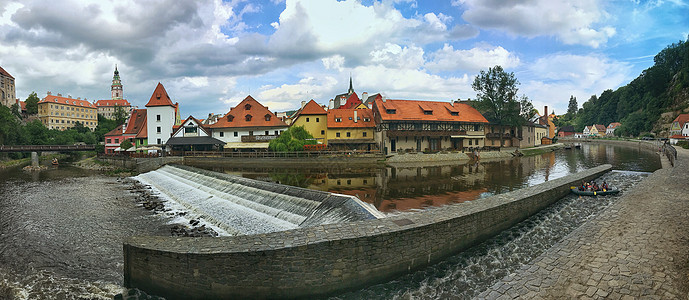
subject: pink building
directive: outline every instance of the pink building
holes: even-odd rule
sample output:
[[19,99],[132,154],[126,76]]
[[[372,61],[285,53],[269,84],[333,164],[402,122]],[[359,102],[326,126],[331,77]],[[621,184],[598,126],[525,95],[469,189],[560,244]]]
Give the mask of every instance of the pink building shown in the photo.
[[123,131],[123,125],[119,125],[114,129],[104,135],[105,141],[105,154],[116,154],[115,150],[119,147],[121,142],[124,140]]

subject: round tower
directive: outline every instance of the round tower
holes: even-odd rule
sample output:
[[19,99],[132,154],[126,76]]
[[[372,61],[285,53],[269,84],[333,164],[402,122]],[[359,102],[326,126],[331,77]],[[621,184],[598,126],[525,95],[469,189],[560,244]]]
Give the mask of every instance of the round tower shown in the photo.
[[111,87],[111,92],[112,100],[119,100],[123,99],[123,89],[120,78],[118,69],[116,64]]

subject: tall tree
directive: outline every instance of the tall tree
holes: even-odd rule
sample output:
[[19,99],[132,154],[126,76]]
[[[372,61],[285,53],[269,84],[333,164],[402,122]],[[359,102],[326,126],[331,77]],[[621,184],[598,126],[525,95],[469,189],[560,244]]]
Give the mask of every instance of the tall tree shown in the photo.
[[[484,113],[489,121],[502,125],[517,126],[523,125],[530,117],[530,115],[533,111],[533,106],[526,96],[517,97],[519,83],[514,74],[505,72],[501,66],[490,67],[487,72],[482,69],[472,84],[472,88],[477,92],[477,108]],[[501,147],[505,144],[501,134]],[[505,128],[501,125],[501,132]]]
[[575,96],[571,95],[569,101],[567,113],[571,117],[575,116],[577,112],[578,108],[578,105],[577,100]]
[[118,105],[115,105],[115,108],[114,115],[113,115],[116,122],[116,125],[120,125],[124,123],[125,122],[127,118],[127,114],[123,107]]
[[30,114],[36,114],[38,113],[38,109],[37,105],[40,100],[35,91],[34,91],[27,97],[26,101],[26,105],[27,113]]

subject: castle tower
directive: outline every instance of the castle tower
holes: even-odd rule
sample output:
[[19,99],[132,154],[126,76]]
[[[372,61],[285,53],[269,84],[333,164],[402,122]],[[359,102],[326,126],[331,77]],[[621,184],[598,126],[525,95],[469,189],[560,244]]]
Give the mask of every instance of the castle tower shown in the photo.
[[120,78],[118,69],[117,68],[117,64],[116,66],[112,82],[111,88],[111,92],[112,100],[119,100],[123,99],[123,89]]

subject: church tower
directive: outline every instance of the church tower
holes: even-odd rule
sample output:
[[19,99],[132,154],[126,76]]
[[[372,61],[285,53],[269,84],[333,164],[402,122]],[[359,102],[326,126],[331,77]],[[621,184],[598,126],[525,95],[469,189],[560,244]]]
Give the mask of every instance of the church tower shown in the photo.
[[117,64],[116,66],[112,82],[111,88],[111,92],[112,100],[119,100],[123,99],[123,89],[120,78],[118,69],[117,68]]

